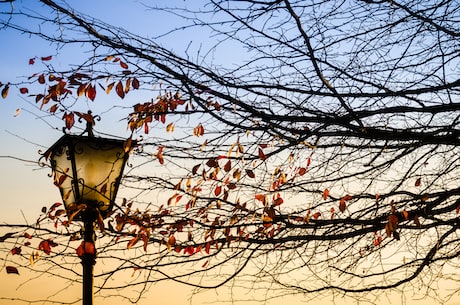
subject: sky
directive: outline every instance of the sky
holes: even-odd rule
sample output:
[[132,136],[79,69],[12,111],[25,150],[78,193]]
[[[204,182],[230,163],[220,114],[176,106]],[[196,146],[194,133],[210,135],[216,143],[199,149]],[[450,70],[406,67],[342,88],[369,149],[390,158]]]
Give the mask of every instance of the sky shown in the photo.
[[[50,170],[40,168],[35,162],[40,158],[39,152],[45,150],[55,142],[62,134],[60,130],[62,123],[59,119],[46,116],[38,110],[32,99],[13,91],[7,99],[0,99],[0,190],[2,197],[0,204],[0,223],[15,223],[32,222],[38,215],[42,206],[48,206],[60,200],[58,192],[48,175]],[[152,18],[151,12],[144,10],[141,1],[125,1],[84,0],[74,1],[67,1],[76,9],[115,25],[123,27],[130,31],[143,35],[150,35],[150,32],[161,31],[166,25],[170,25],[175,20],[171,15],[166,19]],[[28,76],[36,72],[37,66],[30,66],[28,62],[29,58],[56,54],[55,47],[39,39],[9,31],[0,31],[0,82],[6,82],[17,77]],[[37,287],[46,295],[51,278],[44,276],[29,281],[27,274],[15,275],[7,275],[2,265],[0,269],[0,295],[15,298],[37,297]],[[164,283],[153,287],[139,305],[155,304],[182,305],[189,303],[192,292],[189,288],[171,283]],[[192,304],[207,304],[224,305],[228,299],[228,291],[211,291],[194,297]],[[125,129],[122,117],[115,116],[108,119],[104,118],[97,126],[102,131],[112,133],[118,129],[122,134]],[[66,60],[83,56],[82,51],[77,48],[74,50],[62,52],[54,64],[65,64]],[[186,36],[176,35],[174,41],[162,41],[174,48],[179,49],[188,43]],[[271,304],[288,303],[292,305],[305,304],[304,298],[296,296],[288,299],[276,300],[266,303]],[[382,296],[381,304],[400,304],[401,294],[397,292],[387,298]],[[69,298],[79,297],[80,287],[74,285],[65,291]],[[430,300],[412,300],[407,295],[407,305],[432,305]],[[334,303],[327,299],[315,302],[308,302],[309,305],[321,304],[325,305]],[[113,101],[106,97],[97,102],[108,107]],[[112,301],[96,298],[97,304],[104,305],[112,305]],[[352,300],[335,300],[339,304],[357,304]],[[18,7],[32,0],[18,0],[16,6]],[[460,301],[453,299],[447,305],[459,305]],[[33,9],[41,10],[38,3]],[[63,287],[70,284],[63,281]]]

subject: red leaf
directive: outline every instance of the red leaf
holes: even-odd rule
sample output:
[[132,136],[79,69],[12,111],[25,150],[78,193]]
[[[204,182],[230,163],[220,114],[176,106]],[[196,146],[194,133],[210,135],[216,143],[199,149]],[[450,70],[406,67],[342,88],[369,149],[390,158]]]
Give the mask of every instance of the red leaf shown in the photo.
[[29,65],[33,65],[35,62],[35,58],[31,58],[30,60],[29,58]]
[[20,93],[23,94],[27,94],[28,92],[28,88],[24,87],[20,88]]
[[329,190],[326,188],[323,192],[323,200],[327,200],[329,196]]
[[38,77],[38,81],[40,84],[44,84],[45,83],[45,79],[44,74],[42,74]]
[[374,246],[380,246],[382,242],[383,239],[382,236],[379,236],[375,238],[374,241]]
[[13,255],[17,255],[21,254],[22,249],[19,247],[13,247],[15,248],[11,249],[11,254]]
[[50,240],[44,240],[40,242],[38,249],[43,251],[44,252],[49,255],[51,252],[51,245],[49,241]]
[[88,84],[85,91],[87,98],[91,100],[92,101],[94,101],[96,96],[96,87],[90,84]]
[[279,197],[277,198],[273,201],[273,205],[279,206],[280,205],[285,201],[280,197]]
[[94,244],[92,242],[88,242],[82,241],[80,245],[76,250],[78,256],[81,257],[85,254],[88,254],[93,255],[96,253]]
[[306,168],[302,168],[304,167],[300,168],[298,172],[300,176],[303,176],[306,172],[307,171]]
[[262,148],[259,147],[258,152],[259,157],[262,161],[263,160],[267,159],[267,157],[264,153],[262,149]]
[[116,92],[121,99],[123,99],[125,97],[125,93],[123,87],[123,85],[121,81],[119,81],[116,86]]
[[139,82],[140,81],[136,78],[133,78],[132,83],[132,85],[134,89],[138,89],[140,85]]
[[120,62],[119,62],[121,67],[124,69],[128,69],[128,65],[124,62],[120,60]]
[[19,275],[18,269],[16,267],[10,266],[6,266],[6,270],[8,274],[17,274]]
[[64,121],[65,119],[65,124],[67,129],[71,129],[75,122],[74,115],[75,114],[71,112],[69,113],[65,112],[63,116]]
[[48,61],[52,59],[52,58],[51,54],[50,56],[42,57],[41,58],[42,61]]
[[228,160],[224,166],[224,170],[227,172],[229,172],[231,169],[231,160]]
[[221,193],[222,188],[221,186],[217,186],[214,191],[214,193],[216,197],[220,195]]
[[344,198],[342,198],[339,204],[339,210],[342,212],[344,212],[346,208],[346,204],[345,200],[342,199]]
[[415,186],[418,187],[421,185],[421,178],[419,178],[421,177],[417,178],[415,182]]
[[319,212],[317,212],[312,215],[312,216],[315,220],[319,218],[321,215],[321,213]]

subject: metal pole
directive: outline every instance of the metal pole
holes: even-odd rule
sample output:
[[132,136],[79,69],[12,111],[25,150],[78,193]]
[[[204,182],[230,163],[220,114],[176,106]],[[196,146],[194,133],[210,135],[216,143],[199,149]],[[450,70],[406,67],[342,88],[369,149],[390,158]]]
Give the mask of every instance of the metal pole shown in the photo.
[[81,258],[81,261],[83,269],[83,300],[82,305],[93,305],[93,267],[95,263],[96,259],[96,254],[94,244],[95,240],[94,231],[94,221],[90,216],[89,219],[85,219],[84,222],[84,239],[83,239],[85,243],[90,243],[93,245],[94,253],[91,253],[91,251],[87,251],[85,246],[85,252]]

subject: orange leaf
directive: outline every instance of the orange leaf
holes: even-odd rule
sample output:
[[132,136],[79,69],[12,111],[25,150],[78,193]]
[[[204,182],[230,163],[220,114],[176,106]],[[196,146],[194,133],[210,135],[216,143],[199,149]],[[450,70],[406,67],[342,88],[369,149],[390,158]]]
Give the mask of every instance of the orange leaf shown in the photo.
[[119,62],[121,67],[124,69],[128,69],[128,65],[124,62],[120,60],[120,62]]
[[326,188],[323,192],[323,200],[327,200],[329,196],[329,190]]
[[256,194],[255,197],[256,200],[263,202],[265,202],[265,195],[261,194]]
[[402,213],[405,219],[408,220],[409,218],[409,214],[405,209]]
[[176,237],[175,239],[174,235],[171,235],[168,240],[167,244],[170,246],[174,246],[176,243]]
[[136,236],[129,241],[127,245],[127,249],[131,249],[139,240],[140,238],[138,234],[137,236]]
[[312,215],[312,216],[315,220],[319,218],[321,215],[321,213],[319,212],[317,212]]
[[84,93],[85,95],[85,89],[86,91],[87,84],[80,84],[80,85],[77,90],[77,96],[79,97],[83,95]]
[[105,89],[106,94],[109,94],[113,88],[115,84],[113,81],[112,83],[111,83],[108,85],[107,86],[106,91]]
[[3,89],[1,93],[3,99],[5,99],[7,97],[9,90],[9,85],[6,85]]

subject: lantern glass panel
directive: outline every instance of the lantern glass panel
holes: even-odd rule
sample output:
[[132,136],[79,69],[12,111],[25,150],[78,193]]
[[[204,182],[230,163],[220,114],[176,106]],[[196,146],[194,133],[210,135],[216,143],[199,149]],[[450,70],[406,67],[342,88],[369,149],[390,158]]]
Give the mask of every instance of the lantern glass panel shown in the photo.
[[51,148],[50,158],[54,173],[55,184],[59,187],[62,198],[69,214],[75,212],[85,206],[89,207],[90,212],[98,211],[103,217],[111,210],[116,195],[123,170],[129,152],[125,152],[125,141],[109,139],[66,135]]

